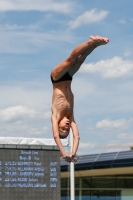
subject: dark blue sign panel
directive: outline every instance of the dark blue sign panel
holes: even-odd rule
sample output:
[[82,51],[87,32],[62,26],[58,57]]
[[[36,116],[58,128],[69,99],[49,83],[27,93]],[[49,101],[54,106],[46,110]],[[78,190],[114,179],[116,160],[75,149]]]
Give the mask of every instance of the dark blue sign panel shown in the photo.
[[56,200],[60,200],[60,160],[59,151],[53,150],[24,150],[12,149],[0,149],[0,200]]

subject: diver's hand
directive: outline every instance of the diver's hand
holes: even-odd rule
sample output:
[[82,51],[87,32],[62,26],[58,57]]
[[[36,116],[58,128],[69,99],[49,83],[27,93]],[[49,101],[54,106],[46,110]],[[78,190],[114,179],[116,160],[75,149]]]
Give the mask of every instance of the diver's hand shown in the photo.
[[72,153],[68,154],[69,153],[65,152],[62,154],[61,152],[60,157],[63,158],[66,162],[71,163],[72,162],[76,163],[79,158],[77,155],[73,155]]
[[76,163],[79,158],[77,155],[74,155],[70,153],[69,155],[68,152],[65,158],[64,156],[65,161],[71,163],[71,162]]
[[72,155],[71,158],[71,162],[77,163],[76,162],[78,161],[80,157],[76,155]]
[[68,161],[76,163],[75,162],[78,160],[75,158],[75,154],[74,156],[71,152],[69,155],[70,160]]
[[66,152],[64,152],[60,154],[60,157],[64,159],[65,161],[70,163],[72,158],[73,157],[69,156],[71,155]]

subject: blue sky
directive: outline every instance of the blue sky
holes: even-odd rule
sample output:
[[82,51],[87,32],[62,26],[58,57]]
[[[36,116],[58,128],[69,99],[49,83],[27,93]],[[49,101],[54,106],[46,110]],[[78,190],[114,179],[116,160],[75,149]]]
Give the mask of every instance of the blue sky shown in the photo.
[[78,125],[81,139],[78,154],[86,154],[103,152],[127,150],[133,143],[133,76],[133,47],[132,43],[133,39],[133,14],[132,10],[133,4],[132,0],[124,1],[125,0],[107,2],[106,0],[96,1],[97,0],[90,1],[86,0],[82,1],[76,0],[71,1],[59,0],[24,0],[18,1],[14,0],[0,0],[0,96],[0,136],[21,137],[25,137],[52,138],[51,124],[50,120],[51,110],[51,106],[52,86],[50,80],[50,73],[53,67],[66,58],[75,46],[83,42],[87,41],[90,35],[98,35],[110,38],[110,41],[107,45],[99,47],[92,52],[73,79],[72,88],[75,98],[75,106],[74,111],[75,115],[75,119]]

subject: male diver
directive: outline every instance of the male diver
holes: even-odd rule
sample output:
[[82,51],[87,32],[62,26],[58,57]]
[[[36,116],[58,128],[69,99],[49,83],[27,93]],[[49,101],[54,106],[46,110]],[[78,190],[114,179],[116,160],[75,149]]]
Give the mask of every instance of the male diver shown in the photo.
[[[54,68],[53,69],[51,73],[51,79],[53,86],[52,108],[52,115],[51,117],[52,127],[54,139],[56,143],[60,150],[62,157],[68,162],[74,162],[79,143],[79,134],[77,125],[74,119],[73,106],[74,108],[74,96],[71,90],[71,84],[73,77],[73,76],[79,69],[82,64],[85,60],[88,55],[97,47],[101,45],[107,44],[110,40],[107,38],[102,37],[98,36],[90,36],[89,40],[85,43],[81,44],[75,48],[74,49],[68,58],[60,63]],[[66,138],[69,134],[70,128],[72,129],[73,137],[73,146],[72,151],[71,153],[67,153],[64,148],[60,140]]]

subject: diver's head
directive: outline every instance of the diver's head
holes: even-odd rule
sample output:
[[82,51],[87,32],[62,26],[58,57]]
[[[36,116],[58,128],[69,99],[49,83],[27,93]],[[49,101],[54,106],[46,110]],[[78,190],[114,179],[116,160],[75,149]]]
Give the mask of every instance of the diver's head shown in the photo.
[[59,135],[60,139],[64,139],[65,138],[69,135],[70,129],[70,120],[66,117],[65,117],[61,119],[58,126],[59,130]]

